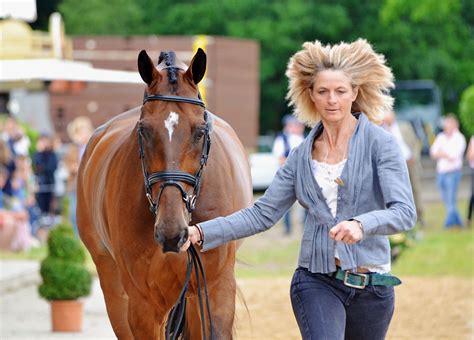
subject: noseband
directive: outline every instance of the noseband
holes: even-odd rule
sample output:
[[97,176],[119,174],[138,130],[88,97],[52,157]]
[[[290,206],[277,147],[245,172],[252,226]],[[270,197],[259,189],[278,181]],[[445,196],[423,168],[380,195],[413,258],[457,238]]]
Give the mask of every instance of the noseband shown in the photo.
[[[160,171],[149,174],[145,164],[145,157],[142,128],[138,127],[138,137],[139,151],[144,179],[146,195],[150,205],[150,211],[156,215],[162,193],[167,186],[174,186],[179,189],[184,203],[188,212],[192,213],[195,208],[196,202],[200,192],[201,177],[208,158],[211,144],[210,134],[211,124],[209,113],[205,108],[205,103],[200,99],[200,95],[198,99],[194,98],[168,95],[145,95],[143,104],[149,101],[162,101],[186,103],[200,106],[204,108],[204,117],[205,123],[203,148],[201,155],[199,168],[195,175],[190,174],[179,170],[171,171]],[[156,202],[152,199],[152,186],[161,181],[160,190]],[[194,189],[192,195],[183,188],[182,183],[190,184]]]

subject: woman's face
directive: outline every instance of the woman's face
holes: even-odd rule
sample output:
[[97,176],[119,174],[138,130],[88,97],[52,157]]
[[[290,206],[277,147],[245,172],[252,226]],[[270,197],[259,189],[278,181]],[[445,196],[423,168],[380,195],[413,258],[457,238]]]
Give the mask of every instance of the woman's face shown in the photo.
[[339,121],[351,114],[351,107],[353,102],[356,98],[358,93],[358,87],[353,87],[351,83],[351,79],[345,75],[342,71],[329,69],[318,72],[315,78],[313,87],[310,91],[311,98],[315,106],[317,112],[321,115],[321,120],[329,122],[334,122]]

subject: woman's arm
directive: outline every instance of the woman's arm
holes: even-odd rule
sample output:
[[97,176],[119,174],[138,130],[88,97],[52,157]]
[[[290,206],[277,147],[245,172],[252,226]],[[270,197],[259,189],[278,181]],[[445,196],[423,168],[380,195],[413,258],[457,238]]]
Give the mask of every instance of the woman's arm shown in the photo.
[[441,134],[439,134],[435,139],[435,140],[430,148],[429,153],[430,151],[430,157],[434,160],[438,160],[444,158],[449,158],[449,155],[441,149]]
[[361,222],[364,235],[387,235],[399,233],[410,229],[415,225],[417,216],[407,169],[406,165],[396,144],[391,138],[387,138],[378,149],[377,164],[376,163],[378,179],[386,209],[373,211],[353,217],[353,219]]
[[[286,163],[279,169],[265,194],[250,207],[238,211],[226,217],[219,217],[199,224],[201,228],[203,237],[203,251],[211,249],[229,241],[247,237],[265,231],[274,225],[293,204],[296,199],[294,188],[294,170],[297,164],[296,159],[298,153],[296,149],[288,158]],[[190,227],[189,231],[191,242],[195,243],[201,240],[201,235],[196,227]]]

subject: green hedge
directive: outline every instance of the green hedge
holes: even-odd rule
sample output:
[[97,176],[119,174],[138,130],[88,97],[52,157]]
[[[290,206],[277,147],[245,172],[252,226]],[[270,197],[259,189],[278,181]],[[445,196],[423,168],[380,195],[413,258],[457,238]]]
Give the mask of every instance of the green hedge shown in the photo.
[[468,136],[474,135],[474,85],[470,85],[462,94],[460,104],[460,118],[463,129],[470,135]]

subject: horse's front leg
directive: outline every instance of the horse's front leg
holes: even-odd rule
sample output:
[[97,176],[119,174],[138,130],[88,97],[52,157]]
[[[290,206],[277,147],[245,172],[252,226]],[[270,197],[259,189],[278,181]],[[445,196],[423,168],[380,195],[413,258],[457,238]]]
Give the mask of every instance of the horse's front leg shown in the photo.
[[136,290],[129,295],[128,323],[135,339],[152,340],[160,340],[164,339],[161,325],[164,317],[165,312],[156,309],[156,307],[151,300],[145,298]]

